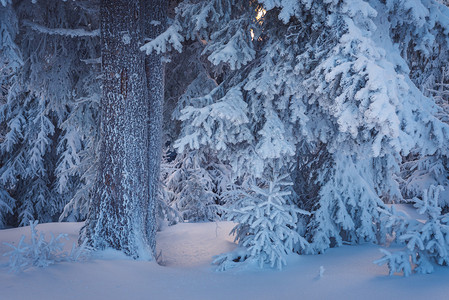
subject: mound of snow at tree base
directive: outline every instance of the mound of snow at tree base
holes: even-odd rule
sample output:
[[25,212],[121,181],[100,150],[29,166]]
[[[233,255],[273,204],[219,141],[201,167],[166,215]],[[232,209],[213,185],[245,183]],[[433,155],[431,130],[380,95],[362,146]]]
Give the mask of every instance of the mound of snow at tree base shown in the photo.
[[[387,267],[374,265],[372,261],[381,257],[378,247],[373,245],[347,246],[327,251],[324,255],[308,256],[291,256],[286,268],[282,271],[267,269],[260,270],[254,266],[248,266],[244,269],[236,269],[226,272],[215,272],[214,266],[210,266],[211,256],[232,250],[236,246],[232,242],[232,238],[227,235],[234,224],[227,222],[211,223],[181,224],[166,228],[158,236],[159,249],[165,266],[160,266],[153,262],[137,261],[130,260],[112,251],[103,252],[87,262],[75,263],[61,263],[45,268],[31,268],[20,274],[8,273],[7,258],[0,256],[0,300],[46,299],[195,299],[372,299],[447,299],[449,292],[449,268],[440,267],[431,275],[416,275],[406,278],[399,276],[389,277]],[[38,225],[38,231],[69,234],[68,249],[72,241],[76,241],[82,223],[52,223]],[[18,242],[22,234],[29,235],[29,227],[12,229],[0,230],[0,254],[10,250],[3,242]],[[323,277],[319,277],[321,265],[324,269]]]

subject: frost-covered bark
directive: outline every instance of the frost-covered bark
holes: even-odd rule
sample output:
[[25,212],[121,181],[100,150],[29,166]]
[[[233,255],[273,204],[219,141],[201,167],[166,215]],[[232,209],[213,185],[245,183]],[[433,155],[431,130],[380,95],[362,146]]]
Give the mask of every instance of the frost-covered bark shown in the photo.
[[101,102],[101,142],[99,168],[95,191],[85,228],[85,238],[91,246],[97,249],[112,248],[120,250],[133,257],[151,258],[154,248],[154,229],[155,223],[150,214],[154,211],[149,205],[150,186],[149,181],[150,163],[148,122],[150,111],[146,82],[144,53],[138,50],[143,36],[142,9],[140,2],[123,0],[119,1],[103,0],[101,4],[101,41],[103,88]]
[[[149,110],[149,129],[148,133],[149,145],[149,151],[148,155],[149,163],[149,202],[148,209],[147,230],[152,249],[155,250],[156,218],[156,205],[160,183],[160,165],[162,157],[162,134],[163,114],[164,94],[165,64],[163,60],[163,55],[152,53],[145,57],[145,69]],[[167,18],[168,1],[162,0],[150,0],[148,1],[143,1],[143,7],[145,35],[146,38],[153,39],[163,32],[166,28]]]

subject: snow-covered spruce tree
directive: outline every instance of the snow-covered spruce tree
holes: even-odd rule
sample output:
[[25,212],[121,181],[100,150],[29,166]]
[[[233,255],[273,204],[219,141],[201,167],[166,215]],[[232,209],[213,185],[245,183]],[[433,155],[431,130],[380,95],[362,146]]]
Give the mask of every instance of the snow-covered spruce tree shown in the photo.
[[235,266],[242,262],[248,263],[255,262],[262,268],[267,262],[272,267],[280,269],[286,264],[286,256],[290,254],[295,246],[300,249],[305,249],[309,244],[296,230],[299,215],[308,215],[308,212],[299,209],[291,204],[291,191],[287,188],[292,185],[291,180],[286,180],[289,175],[281,175],[274,173],[270,181],[260,183],[265,179],[256,179],[251,183],[247,180],[248,187],[244,190],[240,188],[236,190],[232,190],[227,193],[231,200],[231,204],[225,209],[227,219],[238,224],[233,229],[231,233],[235,234],[236,240],[243,249],[239,249],[233,253],[219,255],[213,263],[219,264],[219,270],[225,270]]
[[[89,245],[97,249],[111,248],[119,250],[133,257],[151,259],[155,250],[155,233],[156,229],[155,204],[156,194],[154,190],[157,186],[154,181],[159,180],[158,170],[161,150],[160,134],[162,118],[161,98],[163,91],[163,66],[159,56],[153,55],[146,59],[144,53],[139,49],[145,34],[144,24],[148,21],[152,26],[165,26],[164,1],[151,1],[147,3],[123,0],[119,1],[103,0],[100,8],[101,24],[101,49],[103,82],[101,104],[101,141],[99,167],[94,195],[81,239],[86,240]],[[158,34],[151,30],[148,34]]]
[[310,253],[321,253],[328,248],[345,243],[361,243],[365,241],[382,242],[387,232],[383,223],[385,206],[375,189],[377,185],[375,176],[376,172],[382,172],[381,168],[376,168],[376,162],[370,159],[357,161],[356,156],[338,155],[326,155],[329,157],[323,157],[323,153],[317,152],[318,159],[323,159],[322,164],[317,164],[317,169],[306,168],[311,171],[304,182],[304,192],[310,187],[313,194],[307,193],[308,207],[312,206],[313,215],[307,224],[306,236],[311,243],[311,247],[306,250]]
[[[309,236],[316,251],[322,251],[333,243],[369,241],[376,241],[384,232],[377,207],[382,207],[382,201],[401,197],[393,176],[399,170],[400,154],[407,154],[413,147],[423,153],[432,153],[445,143],[448,128],[431,115],[436,113],[436,106],[421,94],[407,76],[409,62],[400,56],[392,45],[399,36],[393,36],[396,23],[389,23],[385,12],[394,14],[388,7],[395,5],[390,3],[385,6],[374,1],[368,3],[363,1],[355,3],[341,3],[329,6],[331,13],[323,20],[322,31],[307,33],[318,37],[313,43],[307,42],[304,52],[295,58],[300,62],[295,67],[304,86],[292,94],[300,95],[311,104],[317,103],[319,119],[329,123],[311,127],[315,109],[314,105],[308,107],[305,114],[310,118],[305,126],[307,138],[326,144],[324,150],[314,151],[320,158],[320,152],[329,157],[331,162],[312,179],[312,184],[306,185],[306,190],[319,190],[314,213],[309,224]],[[292,7],[285,6],[281,12],[291,13]],[[434,131],[435,139],[429,141],[429,130]],[[320,240],[316,233],[328,232]],[[305,103],[297,101],[292,108]],[[304,9],[298,5],[293,11]],[[401,14],[395,14],[395,18],[400,18]],[[327,213],[328,219],[322,219]],[[392,76],[385,78],[386,73]]]
[[[281,0],[239,1],[223,0],[205,1],[184,1],[178,8],[176,20],[166,32],[143,48],[164,52],[173,48],[179,50],[184,39],[201,39],[205,44],[203,54],[216,66],[218,86],[206,96],[202,106],[189,106],[182,110],[183,134],[175,145],[181,150],[185,148],[197,149],[206,146],[218,151],[219,158],[230,163],[238,175],[264,177],[273,159],[283,158],[281,169],[288,170],[287,165],[308,166],[294,170],[291,178],[305,182],[295,182],[299,204],[307,203],[312,212],[307,232],[314,253],[344,242],[380,241],[384,234],[382,210],[386,201],[402,198],[394,175],[399,173],[400,158],[414,150],[423,155],[433,154],[438,149],[448,149],[449,127],[437,118],[438,108],[432,100],[424,95],[418,82],[410,79],[412,62],[401,48],[403,44],[410,45],[425,54],[425,49],[447,45],[447,8],[433,1],[313,1],[305,2]],[[303,156],[316,158],[318,170],[303,160]],[[304,199],[305,191],[313,191],[314,199]],[[309,177],[296,175],[308,169],[312,171]],[[409,34],[401,34],[400,30],[408,30]]]
[[441,214],[441,208],[439,205],[439,195],[443,188],[442,186],[435,186],[431,185],[429,189],[425,189],[422,194],[422,199],[416,198],[413,199],[414,205],[419,213],[425,221],[421,222],[417,220],[410,220],[398,214],[392,214],[387,228],[396,233],[395,242],[404,243],[406,247],[401,251],[392,252],[381,249],[385,256],[374,262],[380,265],[387,264],[391,275],[402,272],[404,276],[408,276],[413,272],[424,274],[433,272],[435,265],[447,265],[449,262],[449,214]]
[[164,187],[166,191],[167,202],[173,209],[179,213],[182,220],[194,222],[207,220],[212,221],[218,220],[221,214],[220,207],[223,203],[223,194],[233,182],[231,181],[231,170],[228,166],[217,161],[214,154],[208,155],[206,151],[192,150],[178,154],[174,160],[165,163],[163,170],[163,177]]
[[[244,101],[241,86],[227,91],[228,83],[219,77],[226,76],[229,69],[234,70],[243,65],[239,58],[240,54],[230,53],[232,61],[230,65],[224,63],[216,66],[212,72],[221,83],[211,89],[209,93],[204,96],[191,99],[182,109],[179,119],[184,122],[193,119],[194,127],[182,126],[181,137],[174,145],[181,152],[187,150],[199,150],[201,145],[207,145],[211,152],[218,153],[218,159],[228,163],[234,160],[250,158],[252,156],[242,156],[241,152],[233,150],[242,149],[241,145],[253,139],[249,130],[247,114],[248,108]],[[248,15],[253,12],[249,3],[244,4],[238,3],[236,10],[246,16],[232,21],[229,16],[223,16],[231,6],[230,2],[214,1],[197,5],[186,3],[180,5],[184,9],[193,11],[197,10],[216,19],[214,25],[231,21],[232,26],[229,32],[222,32],[224,39],[222,45],[218,43],[214,45],[226,54],[227,34],[233,39],[227,47],[231,48],[243,43],[250,47],[248,40],[250,32],[245,30],[252,22]],[[241,261],[248,259],[258,259],[261,264],[267,263],[280,267],[284,264],[284,255],[291,252],[293,248],[292,241],[278,244],[269,237],[266,242],[261,242],[262,225],[258,224],[248,237],[244,237],[247,232],[236,230],[239,234],[237,240],[247,246],[254,245],[255,249],[261,245],[263,249],[254,250],[247,256],[241,257]],[[262,140],[258,147],[262,158],[275,160],[280,158],[281,153],[288,152],[293,153],[291,145],[282,141],[283,137],[278,135],[283,133],[284,129],[278,118],[273,116],[261,131]],[[295,232],[295,221],[297,217],[294,207],[285,203],[285,199],[280,196],[278,205],[272,206],[267,212],[266,217],[277,223],[276,226],[292,233],[293,240],[298,241],[300,236]],[[264,172],[264,162],[260,159],[243,164],[231,164],[234,168],[235,173],[244,177],[243,181],[249,180],[253,171],[259,178]],[[165,50],[164,38],[183,40],[184,39],[169,32],[173,27],[161,36],[144,47],[148,49]],[[249,184],[247,193],[254,193],[253,199],[260,197],[259,202],[267,201],[262,194],[253,191],[258,187]],[[247,199],[243,197],[236,197],[235,211],[237,215],[237,207],[244,207]],[[250,226],[254,218],[246,218],[242,219],[240,225],[244,227]],[[243,55],[249,60],[255,51],[250,48],[245,48]],[[217,54],[214,64],[218,64],[224,59]],[[249,209],[248,214],[256,217],[258,212]],[[200,34],[201,38],[205,38],[206,47],[209,38]],[[262,178],[259,182],[262,189],[265,182]],[[238,190],[243,194],[245,190],[241,185]],[[194,81],[187,91],[196,87]],[[229,258],[221,259],[220,263],[224,264]],[[198,80],[198,84],[204,84],[204,80]],[[245,149],[255,154],[254,150]],[[246,170],[254,168],[251,173]],[[273,108],[267,107],[268,112]],[[280,214],[285,217],[277,218]],[[261,214],[260,219],[266,216]],[[229,218],[234,219],[230,213]],[[274,145],[275,149],[270,148]]]
[[[98,78],[99,70],[99,65],[97,66],[92,66],[90,72],[84,75],[77,87],[78,97],[72,107],[70,114],[67,119],[63,124],[65,134],[60,147],[65,150],[61,153],[61,158],[56,170],[58,175],[58,192],[63,194],[67,190],[73,190],[71,197],[65,206],[63,211],[59,218],[60,221],[65,220],[78,221],[85,220],[93,193],[98,166],[99,136],[99,103],[101,92]],[[96,60],[94,62],[86,61],[90,63],[99,64]]]
[[[449,57],[449,50],[447,44],[448,35],[443,32],[449,23],[449,16],[445,7],[432,2],[422,2],[429,9],[419,9],[407,11],[405,7],[398,6],[390,8],[405,17],[405,26],[399,25],[394,28],[396,35],[405,36],[405,42],[400,44],[400,50],[410,66],[410,78],[423,92],[427,96],[432,96],[435,102],[439,106],[436,116],[443,122],[449,125],[449,109],[448,105],[449,85],[449,67],[448,63]],[[445,190],[440,193],[439,204],[445,213],[449,208],[449,169],[447,151],[445,147],[427,155],[420,153],[419,149],[413,149],[411,154],[404,158],[404,162],[401,167],[403,180],[401,186],[403,194],[406,199],[412,199],[416,197],[422,198],[424,190],[429,189],[431,185],[442,185]]]
[[185,148],[182,152],[175,154],[173,144],[182,133],[183,128],[179,126],[179,119],[182,115],[181,111],[188,106],[202,107],[204,102],[209,100],[203,97],[218,86],[212,76],[209,63],[201,56],[202,46],[201,42],[193,42],[186,45],[182,54],[171,53],[170,57],[171,61],[168,67],[168,75],[166,103],[165,130],[165,143],[170,154],[164,164],[163,177],[166,200],[171,207],[179,212],[182,220],[194,221],[215,220],[220,216],[218,210],[219,206],[224,204],[224,199],[222,194],[232,182],[230,166],[218,159],[216,151],[212,151],[205,147],[198,149]]
[[[422,273],[428,273],[433,271],[435,265],[447,265],[448,254],[447,231],[447,218],[449,195],[449,179],[448,150],[447,145],[429,152],[423,153],[419,147],[412,149],[411,153],[404,158],[404,162],[401,167],[401,188],[404,198],[413,203],[426,222],[422,223],[392,214],[388,228],[396,237],[396,242],[406,244],[406,250],[392,253],[385,250],[384,257],[376,263],[388,263],[390,274],[401,271],[406,277],[413,272]],[[426,9],[408,10],[400,6],[390,8],[406,16],[406,22],[395,27],[396,34],[404,36],[407,42],[400,44],[400,49],[411,68],[410,77],[412,81],[420,87],[424,94],[432,96],[437,106],[435,116],[445,124],[449,124],[449,111],[447,103],[447,82],[448,41],[448,37],[444,30],[449,27],[449,13],[447,8],[434,2],[423,2]]]
[[[445,189],[439,195],[439,205],[444,213],[449,212],[449,161],[447,149],[438,149],[434,154],[428,155],[422,155],[416,151],[404,158],[404,162],[401,166],[401,189],[405,199],[412,199],[415,197],[422,197],[424,190],[429,189],[432,185],[437,186],[441,186]],[[446,78],[449,74],[444,66],[442,71],[440,80],[433,85],[429,90],[439,108],[437,116],[444,123],[449,124],[449,85]]]
[[[2,1],[0,8],[0,106],[4,106],[7,101],[8,90],[11,85],[12,78],[16,72],[23,64],[21,57],[20,51],[14,41],[18,30],[17,19],[9,1]],[[7,214],[12,214],[12,210],[15,205],[15,200],[10,195],[7,190],[7,185],[0,183],[0,228],[3,228],[7,224],[5,219]],[[0,113],[0,120],[2,120],[2,124],[0,126],[0,143],[4,143],[6,132],[6,127],[3,123],[4,118]]]
[[[76,172],[77,166],[86,157],[81,154],[86,148],[89,132],[95,125],[95,112],[90,110],[95,108],[91,101],[93,94],[98,91],[98,85],[91,66],[82,62],[97,57],[95,42],[98,38],[98,32],[90,30],[91,26],[95,26],[95,19],[91,16],[90,3],[84,2],[40,1],[34,4],[24,1],[13,6],[21,28],[14,40],[25,62],[9,77],[6,94],[6,102],[1,108],[1,117],[6,126],[6,134],[1,146],[1,160],[3,165],[0,171],[1,185],[6,186],[17,204],[9,225],[25,225],[30,220],[38,219],[43,222],[57,220],[66,202],[72,198],[76,191],[84,188],[84,182]],[[91,78],[90,83],[91,91],[82,84],[89,75]]]
[[209,73],[209,64],[201,55],[203,48],[202,42],[194,41],[189,44],[184,43],[183,53],[173,52],[165,54],[168,59],[166,70],[166,85],[164,109],[164,139],[164,146],[174,155],[173,143],[178,138],[181,128],[179,118],[181,114],[180,111],[185,107],[191,104],[191,100],[208,94],[217,85],[215,81]]

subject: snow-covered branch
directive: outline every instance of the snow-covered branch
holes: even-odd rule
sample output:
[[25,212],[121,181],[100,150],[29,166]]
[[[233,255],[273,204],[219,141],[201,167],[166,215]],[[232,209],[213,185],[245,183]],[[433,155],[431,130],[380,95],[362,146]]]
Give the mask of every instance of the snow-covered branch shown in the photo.
[[0,0],[0,2],[5,8],[7,4],[11,4],[11,0]]
[[89,31],[82,29],[77,29],[55,28],[49,28],[32,22],[24,19],[23,23],[25,26],[29,26],[32,29],[38,32],[51,35],[57,35],[73,37],[99,37],[100,35],[100,30],[98,29],[90,31]]
[[178,52],[182,52],[182,42],[184,41],[184,37],[179,33],[179,28],[177,24],[173,24],[164,32],[160,35],[154,39],[150,41],[140,48],[141,51],[145,51],[149,55],[153,50],[158,54],[168,52],[166,51],[171,51],[172,48],[178,51]]

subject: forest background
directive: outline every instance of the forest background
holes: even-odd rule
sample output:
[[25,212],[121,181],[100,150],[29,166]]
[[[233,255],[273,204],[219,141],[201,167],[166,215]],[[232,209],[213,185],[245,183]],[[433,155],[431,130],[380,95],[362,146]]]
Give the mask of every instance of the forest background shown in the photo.
[[[434,264],[446,265],[449,260],[448,210],[449,206],[448,126],[449,76],[449,12],[445,3],[427,0],[387,1],[298,1],[278,0],[243,1],[225,0],[201,1],[170,2],[168,29],[156,39],[148,40],[141,50],[163,54],[166,62],[163,134],[164,155],[157,208],[159,224],[225,219],[237,222],[236,237],[243,250],[220,257],[218,262],[224,270],[248,259],[280,268],[286,263],[285,256],[290,253],[321,253],[330,247],[367,242],[384,244],[389,238],[405,246],[403,250],[384,256],[392,270],[404,271],[412,265],[417,272],[430,273]],[[98,1],[2,1],[0,7],[0,102],[1,137],[0,154],[0,225],[5,228],[28,225],[32,221],[83,221],[87,216],[97,177],[100,133],[101,63]],[[409,218],[389,207],[390,203],[413,203],[426,221],[420,222]]]

